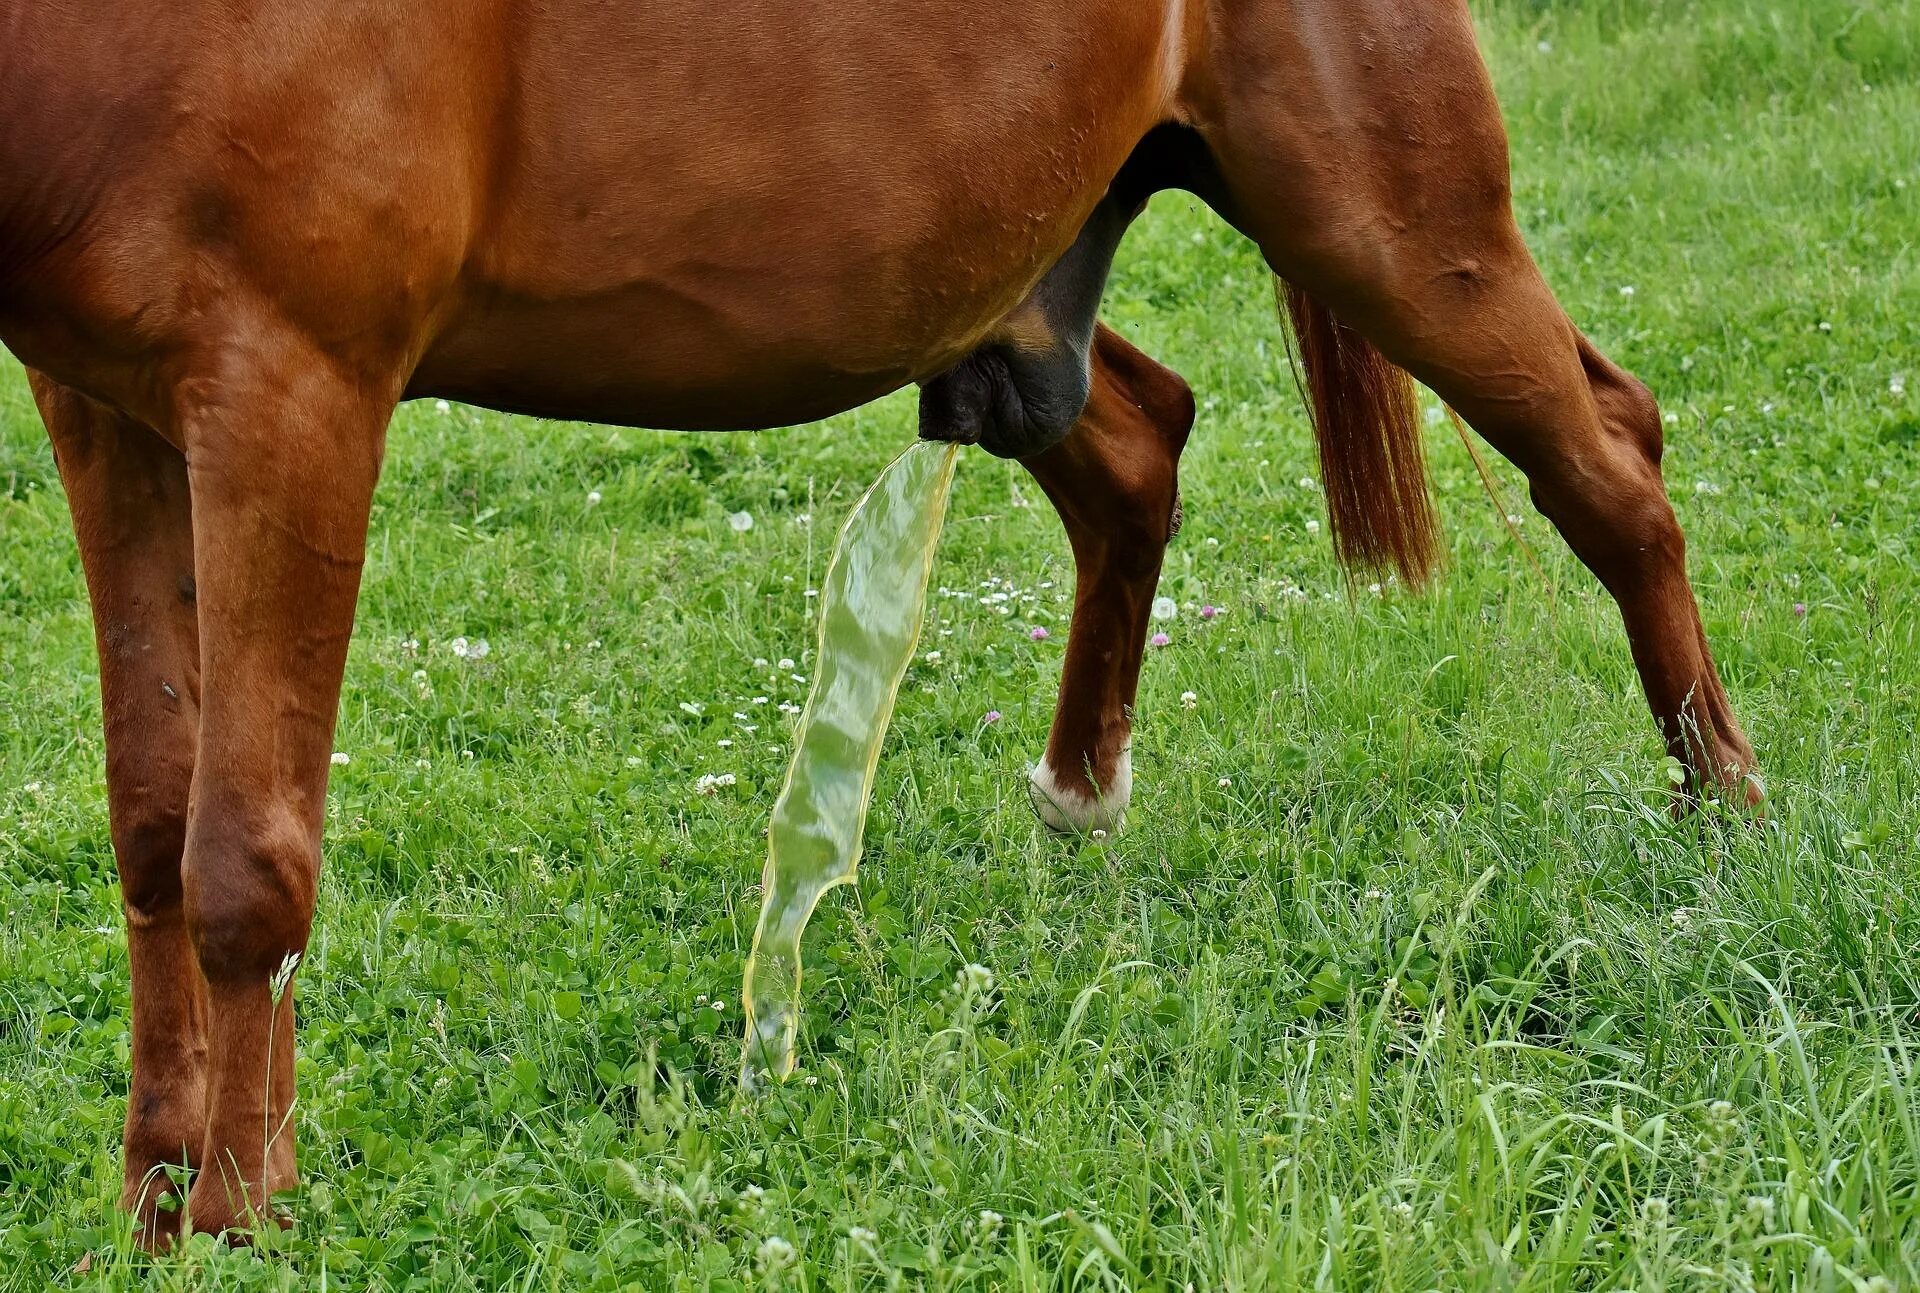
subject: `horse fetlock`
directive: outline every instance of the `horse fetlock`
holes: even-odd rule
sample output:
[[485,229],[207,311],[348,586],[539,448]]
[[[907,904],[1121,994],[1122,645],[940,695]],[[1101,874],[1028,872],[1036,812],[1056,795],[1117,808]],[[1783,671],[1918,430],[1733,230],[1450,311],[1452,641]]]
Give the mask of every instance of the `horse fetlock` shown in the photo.
[[1029,799],[1041,821],[1052,831],[1065,834],[1118,830],[1130,801],[1132,786],[1130,751],[1122,749],[1116,757],[1112,772],[1103,785],[1096,785],[1084,771],[1064,772],[1055,769],[1046,757],[1029,774]]
[[292,1218],[272,1208],[271,1195],[292,1187],[297,1181],[290,1148],[284,1155],[274,1155],[285,1161],[268,1165],[263,1177],[254,1172],[244,1172],[236,1159],[209,1165],[198,1173],[187,1200],[185,1218],[194,1233],[217,1235],[236,1246],[247,1246],[252,1233],[270,1224],[284,1230],[293,1228]]

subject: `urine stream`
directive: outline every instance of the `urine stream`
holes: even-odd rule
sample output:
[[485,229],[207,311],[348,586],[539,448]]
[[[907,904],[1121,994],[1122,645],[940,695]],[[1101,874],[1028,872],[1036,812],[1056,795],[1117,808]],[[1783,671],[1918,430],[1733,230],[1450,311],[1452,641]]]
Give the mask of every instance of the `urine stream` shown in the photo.
[[891,463],[857,504],[840,532],[819,597],[819,635],[812,690],[797,728],[792,763],[773,811],[763,883],[763,905],[745,972],[746,1031],[743,1079],[750,1087],[766,1074],[783,1079],[793,1072],[800,1003],[802,933],[821,897],[831,888],[854,881],[877,764],[901,683],[914,654],[958,455],[958,445],[919,441]]

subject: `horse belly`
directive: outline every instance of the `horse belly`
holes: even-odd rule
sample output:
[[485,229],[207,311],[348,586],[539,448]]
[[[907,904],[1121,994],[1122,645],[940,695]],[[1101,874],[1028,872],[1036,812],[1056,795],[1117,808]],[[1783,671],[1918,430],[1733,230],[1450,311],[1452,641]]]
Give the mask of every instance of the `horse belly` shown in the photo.
[[1070,7],[1010,5],[989,24],[975,0],[915,0],[892,7],[759,0],[729,9],[722,34],[709,7],[657,0],[636,6],[552,6],[528,34],[509,155],[490,195],[492,209],[451,313],[424,357],[413,388],[525,411],[664,427],[750,427],[800,422],[856,405],[950,367],[1007,314],[1069,245],[1136,143],[1167,111],[1163,10],[1134,0]]

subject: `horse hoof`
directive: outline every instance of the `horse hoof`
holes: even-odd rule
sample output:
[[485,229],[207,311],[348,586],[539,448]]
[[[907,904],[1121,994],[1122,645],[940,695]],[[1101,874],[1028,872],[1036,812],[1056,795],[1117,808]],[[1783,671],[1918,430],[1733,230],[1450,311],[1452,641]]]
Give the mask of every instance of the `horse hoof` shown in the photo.
[[1056,833],[1079,834],[1097,831],[1113,832],[1120,826],[1131,795],[1130,752],[1121,751],[1111,783],[1104,792],[1097,793],[1068,784],[1056,773],[1045,759],[1030,773],[1028,790],[1030,802],[1043,824]]
[[1768,797],[1764,783],[1758,771],[1750,767],[1731,766],[1703,786],[1697,779],[1690,778],[1687,784],[1674,791],[1669,809],[1671,817],[1677,821],[1684,820],[1700,810],[1703,800],[1713,803],[1722,814],[1733,819],[1743,818],[1754,823],[1765,822],[1768,816]]

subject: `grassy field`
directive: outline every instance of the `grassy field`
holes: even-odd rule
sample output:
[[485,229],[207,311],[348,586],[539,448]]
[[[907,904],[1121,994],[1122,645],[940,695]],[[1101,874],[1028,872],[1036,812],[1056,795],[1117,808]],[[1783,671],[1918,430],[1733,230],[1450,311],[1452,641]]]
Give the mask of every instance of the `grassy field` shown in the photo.
[[198,1243],[155,1265],[130,1256],[114,1201],[127,1066],[127,966],[105,816],[95,663],[78,565],[51,459],[16,366],[0,377],[0,1287],[502,1289],[808,1288],[1877,1289],[1920,1286],[1920,649],[1920,262],[1920,6],[1909,0],[1593,0],[1477,6],[1513,132],[1521,220],[1575,318],[1655,387],[1670,412],[1668,471],[1712,638],[1769,780],[1774,815],[1757,829],[1666,819],[1664,766],[1612,606],[1531,511],[1522,524],[1552,591],[1529,569],[1437,413],[1430,438],[1452,563],[1432,595],[1342,590],[1305,478],[1315,470],[1262,269],[1251,249],[1183,196],[1163,196],[1124,250],[1108,317],[1191,379],[1204,407],[1183,475],[1188,516],[1162,588],[1185,608],[1145,671],[1129,829],[1102,843],[1047,838],[1025,804],[1023,771],[1043,744],[1061,652],[1071,570],[1057,522],[1017,468],[970,455],[935,578],[943,586],[883,764],[861,887],[829,898],[812,928],[802,1075],[753,1103],[736,1096],[739,975],[754,917],[765,824],[809,664],[811,599],[837,518],[913,429],[904,395],[815,429],[703,438],[530,421],[419,403],[396,421],[340,725],[319,924],[302,980],[299,1227],[270,1259]]

